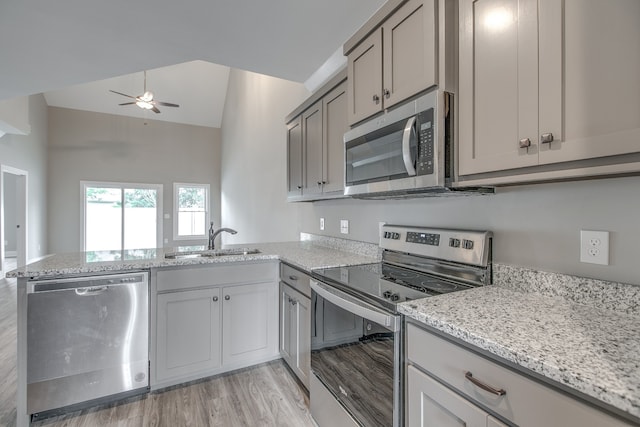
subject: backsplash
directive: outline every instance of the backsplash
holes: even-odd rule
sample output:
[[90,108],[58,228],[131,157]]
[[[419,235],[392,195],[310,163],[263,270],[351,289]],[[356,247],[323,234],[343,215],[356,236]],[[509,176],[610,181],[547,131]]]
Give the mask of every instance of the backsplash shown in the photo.
[[309,241],[316,245],[338,250],[381,259],[381,250],[377,244],[338,238],[301,232],[300,235],[300,241]]
[[610,310],[635,316],[640,316],[640,286],[636,285],[613,282],[549,272],[540,271],[509,265],[494,263],[494,285],[501,286],[525,292],[533,292],[553,297],[559,297],[565,300],[579,304]]

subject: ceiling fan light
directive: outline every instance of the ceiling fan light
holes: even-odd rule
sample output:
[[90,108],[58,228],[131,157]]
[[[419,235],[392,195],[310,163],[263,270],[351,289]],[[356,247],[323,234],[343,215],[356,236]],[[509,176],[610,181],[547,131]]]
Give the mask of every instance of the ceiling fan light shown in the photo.
[[149,91],[146,91],[140,98],[142,101],[149,102],[153,100],[153,93]]
[[150,103],[142,100],[138,101],[136,103],[137,106],[143,109],[151,109],[153,108],[153,104]]

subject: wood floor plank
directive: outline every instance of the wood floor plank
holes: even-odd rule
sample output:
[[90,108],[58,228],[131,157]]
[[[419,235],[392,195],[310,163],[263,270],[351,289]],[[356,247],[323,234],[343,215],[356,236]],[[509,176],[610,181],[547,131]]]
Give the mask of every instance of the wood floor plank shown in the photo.
[[[191,427],[245,427],[249,426],[306,427],[315,427],[308,409],[308,395],[284,365],[281,359],[197,382],[113,404],[78,411],[32,423],[33,427]],[[1,279],[0,284],[0,427],[15,427],[16,421],[16,279]]]

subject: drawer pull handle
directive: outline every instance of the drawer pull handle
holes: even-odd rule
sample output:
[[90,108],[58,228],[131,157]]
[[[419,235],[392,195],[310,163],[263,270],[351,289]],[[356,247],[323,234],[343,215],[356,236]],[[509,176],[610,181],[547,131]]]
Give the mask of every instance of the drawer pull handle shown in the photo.
[[482,389],[498,396],[502,396],[506,394],[506,390],[502,389],[497,389],[485,384],[477,379],[473,377],[472,373],[468,371],[466,372],[465,373],[465,378],[473,383],[473,384]]
[[293,281],[297,281],[298,279],[298,277],[294,275],[290,275],[289,278],[289,279]]

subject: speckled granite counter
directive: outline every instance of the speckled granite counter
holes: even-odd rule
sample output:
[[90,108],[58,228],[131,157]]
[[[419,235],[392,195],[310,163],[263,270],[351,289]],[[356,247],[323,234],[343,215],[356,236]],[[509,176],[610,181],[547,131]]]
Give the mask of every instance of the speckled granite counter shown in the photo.
[[640,419],[640,317],[634,314],[600,308],[595,305],[582,305],[563,298],[494,285],[400,304],[400,311],[410,317],[503,359],[612,406]]
[[196,258],[170,259],[165,258],[166,253],[175,252],[175,248],[137,250],[70,253],[56,254],[13,271],[7,273],[7,277],[32,278],[78,274],[123,271],[176,266],[268,260],[281,260],[305,270],[317,268],[353,265],[378,262],[378,258],[348,251],[348,247],[338,249],[320,245],[316,242],[306,241],[298,242],[269,243],[245,245],[231,245],[225,247],[230,248],[249,247],[259,249],[260,253],[254,254]]

